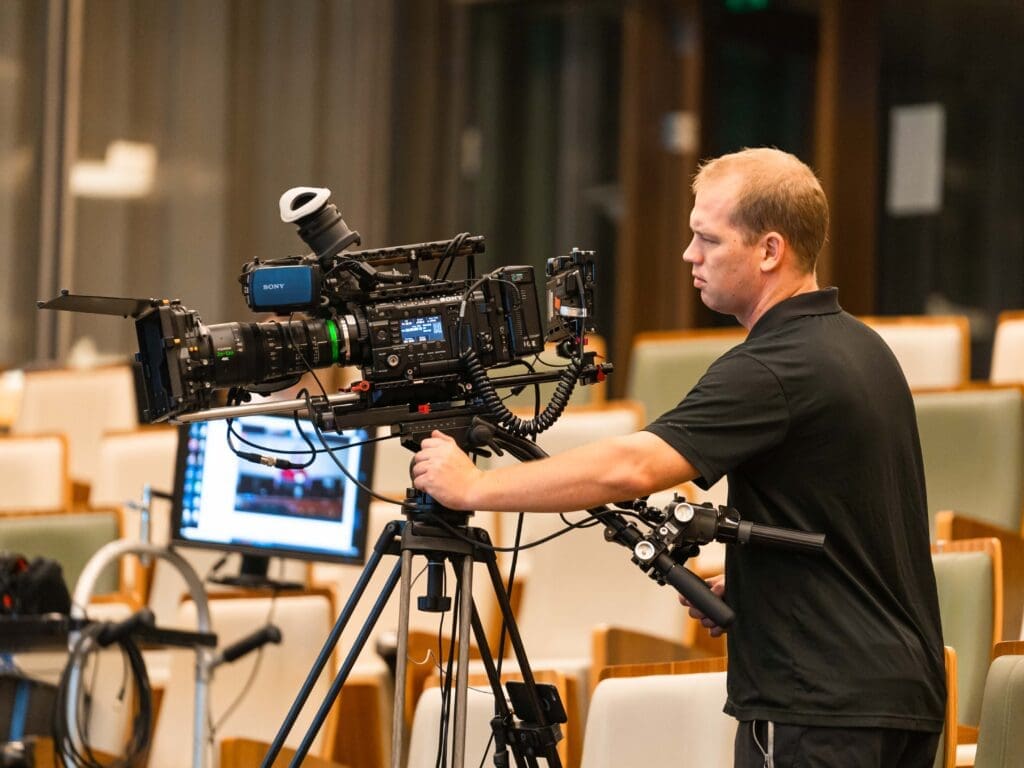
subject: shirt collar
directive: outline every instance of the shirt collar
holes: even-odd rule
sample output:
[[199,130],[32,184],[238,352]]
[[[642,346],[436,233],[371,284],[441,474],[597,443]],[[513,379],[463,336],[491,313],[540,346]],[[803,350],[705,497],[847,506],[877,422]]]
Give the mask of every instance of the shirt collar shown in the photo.
[[790,320],[803,316],[833,314],[843,311],[838,302],[838,290],[835,286],[827,288],[800,294],[791,298],[784,300],[773,306],[760,318],[748,334],[748,339],[760,336],[783,325]]

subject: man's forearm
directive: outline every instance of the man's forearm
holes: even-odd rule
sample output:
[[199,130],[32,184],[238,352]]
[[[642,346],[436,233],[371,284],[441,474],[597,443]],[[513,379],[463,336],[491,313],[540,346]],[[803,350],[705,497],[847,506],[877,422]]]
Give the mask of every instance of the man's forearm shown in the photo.
[[694,478],[697,473],[686,459],[653,434],[641,432],[631,435],[603,440],[543,460],[508,466],[485,472],[475,469],[448,438],[425,441],[423,450],[417,454],[414,472],[416,487],[431,493],[446,506],[465,509],[503,511],[562,512],[583,509],[654,492]]

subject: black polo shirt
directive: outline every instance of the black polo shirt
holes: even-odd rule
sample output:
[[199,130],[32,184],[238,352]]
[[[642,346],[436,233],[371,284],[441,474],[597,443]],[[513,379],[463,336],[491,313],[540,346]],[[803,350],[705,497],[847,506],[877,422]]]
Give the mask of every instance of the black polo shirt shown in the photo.
[[745,520],[827,534],[826,552],[820,556],[755,545],[729,547],[726,560],[726,601],[738,615],[728,635],[729,667],[726,712],[742,720],[760,719],[802,725],[890,727],[940,732],[945,700],[944,665],[936,588],[930,555],[923,469],[912,397],[895,357],[877,334],[840,308],[835,288],[795,296],[772,307],[755,325],[745,342],[721,356],[680,404],[645,428],[677,449],[700,473],[699,485],[706,488],[727,474],[730,503]]

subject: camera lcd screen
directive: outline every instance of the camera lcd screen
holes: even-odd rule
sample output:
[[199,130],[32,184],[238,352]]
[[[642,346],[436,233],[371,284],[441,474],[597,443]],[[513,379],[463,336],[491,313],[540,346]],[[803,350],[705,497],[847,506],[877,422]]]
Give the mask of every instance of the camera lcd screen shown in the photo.
[[418,318],[400,320],[400,335],[403,343],[410,343],[440,341],[444,341],[444,334],[440,315],[432,315]]
[[[309,466],[301,469],[281,469],[239,458],[228,445],[228,421],[220,420],[182,425],[179,441],[171,538],[177,544],[241,552],[245,554],[356,563],[364,560],[369,496],[346,476],[324,451]],[[233,419],[233,439],[236,450],[281,458],[300,465],[309,459],[309,447],[291,416],[254,415]],[[364,444],[371,437],[365,429],[323,434],[329,448],[335,448],[334,455],[352,476],[367,484],[372,476],[373,444]],[[299,424],[314,446],[323,448],[309,421],[300,419]]]

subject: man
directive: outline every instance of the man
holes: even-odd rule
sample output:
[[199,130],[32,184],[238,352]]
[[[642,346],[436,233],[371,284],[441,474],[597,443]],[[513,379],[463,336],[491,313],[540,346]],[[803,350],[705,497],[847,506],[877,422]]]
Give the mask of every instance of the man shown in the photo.
[[692,479],[705,488],[727,474],[730,502],[745,520],[827,534],[825,554],[798,554],[768,547],[729,548],[725,577],[710,584],[737,613],[728,635],[729,663],[727,712],[738,719],[735,766],[878,768],[932,766],[942,724],[945,693],[942,645],[936,591],[930,559],[922,464],[912,399],[897,362],[880,337],[840,308],[836,289],[819,290],[813,268],[827,233],[828,203],[813,172],[793,156],[773,149],[752,149],[719,158],[702,166],[694,182],[693,239],[683,254],[706,306],[735,317],[749,331],[746,341],[721,357],[679,405],[637,434],[600,441],[545,460],[482,472],[445,436],[436,432],[414,457],[414,485],[452,509],[568,511],[646,494]]

